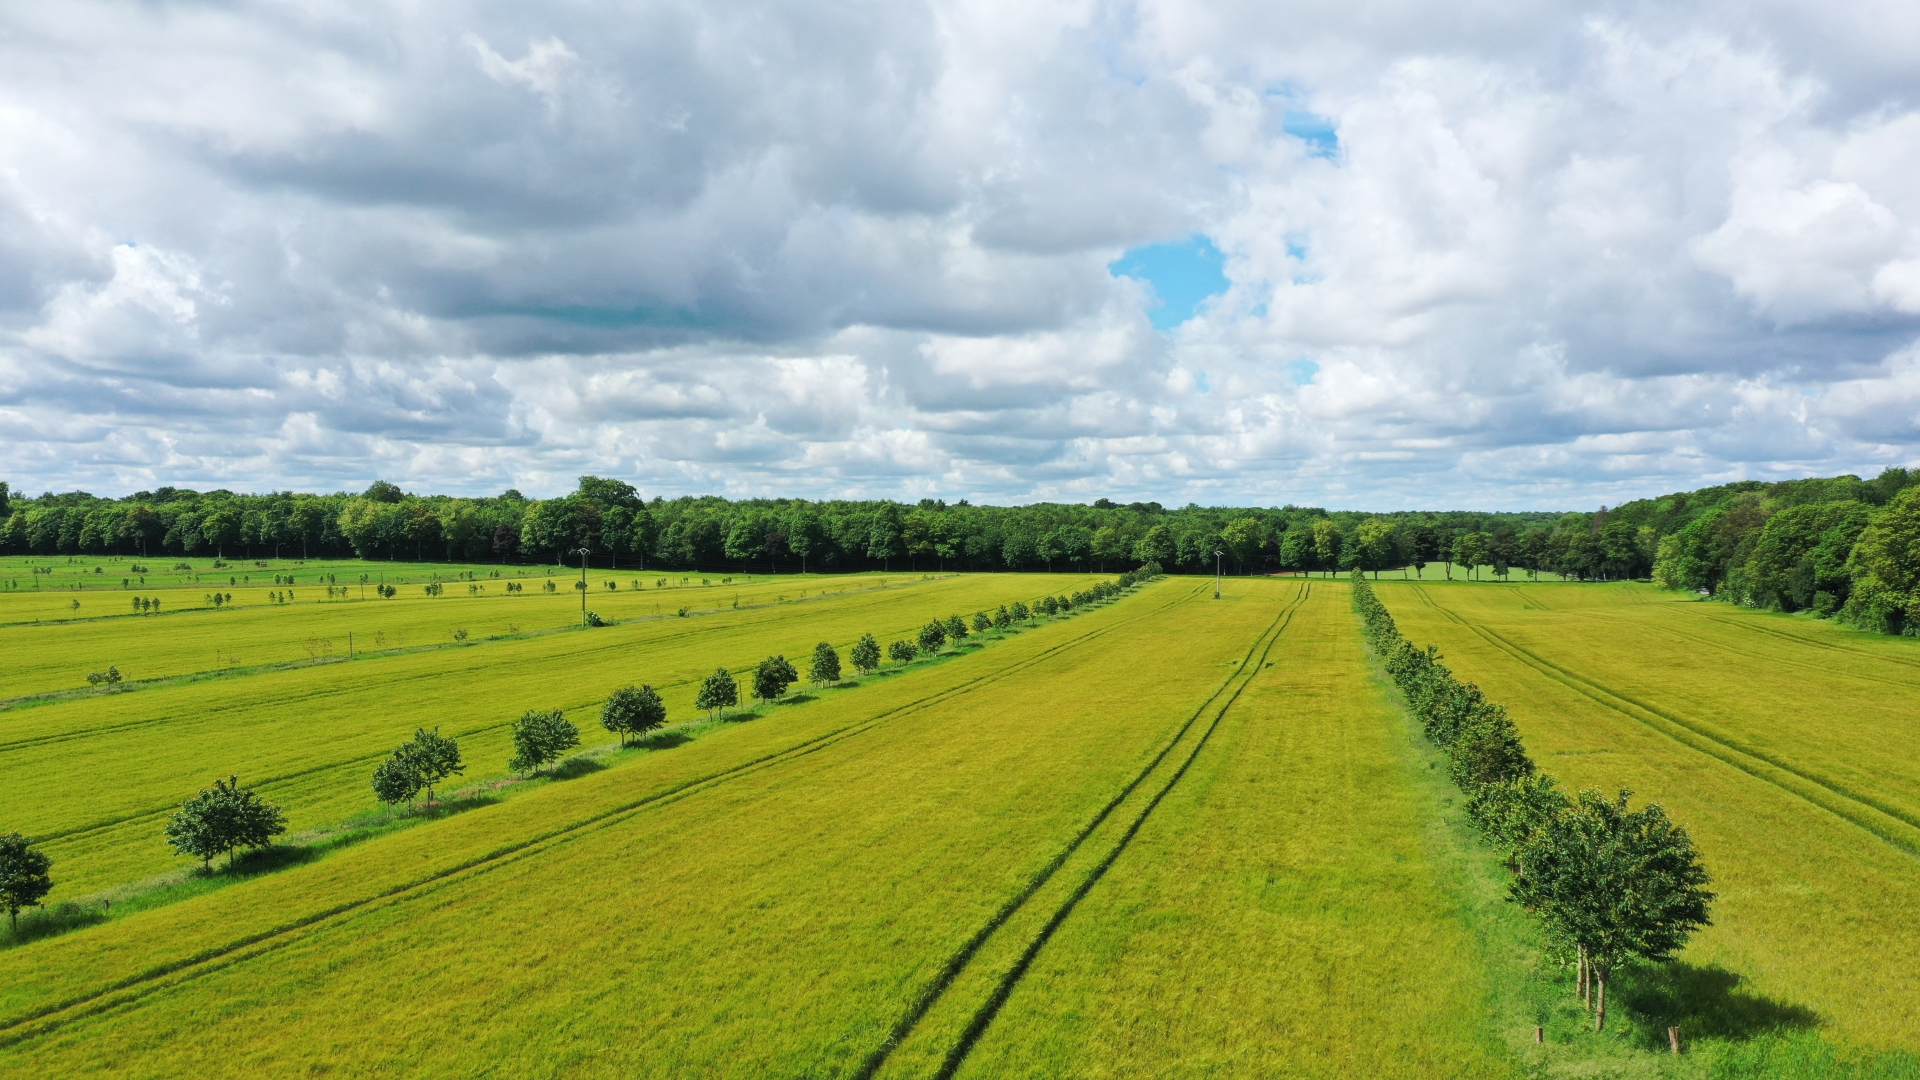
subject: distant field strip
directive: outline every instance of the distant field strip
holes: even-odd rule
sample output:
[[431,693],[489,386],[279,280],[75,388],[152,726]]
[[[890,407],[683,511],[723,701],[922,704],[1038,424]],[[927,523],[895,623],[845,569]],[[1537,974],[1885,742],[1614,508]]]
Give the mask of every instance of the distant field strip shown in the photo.
[[[1913,640],[1871,638],[1828,623],[1726,607],[1633,585],[1497,587],[1383,581],[1377,590],[1410,640],[1437,643],[1450,667],[1510,709],[1537,761],[1571,787],[1632,788],[1638,797],[1661,803],[1697,837],[1719,893],[1714,922],[1684,954],[1694,964],[1719,963],[1752,978],[1751,991],[1810,1008],[1852,1038],[1899,1049],[1920,1050],[1920,940],[1911,931],[1911,913],[1920,908],[1920,683],[1889,676],[1920,659]],[[1522,605],[1536,595],[1551,611]]]
[[1685,718],[1595,682],[1529,651],[1489,628],[1473,624],[1434,603],[1425,590],[1414,589],[1420,599],[1442,615],[1511,656],[1602,705],[1650,727],[1683,744],[1785,790],[1856,825],[1908,853],[1920,856],[1920,817],[1847,787],[1752,747],[1743,746]]
[[[0,953],[0,1011],[9,1040],[0,1067],[168,1076],[204,1068],[287,1074],[324,1063],[350,1072],[503,1070],[512,1074],[582,1068],[624,1075],[813,1075],[854,1071],[886,1038],[901,1012],[989,917],[1003,908],[1193,721],[1195,703],[1220,693],[1222,664],[1246,665],[1247,641],[1268,637],[1276,605],[1201,601],[1187,584],[1161,583],[1141,597],[792,713],[816,737],[888,714],[884,727],[803,747],[771,744],[772,720],[743,725],[681,748],[351,849],[321,862],[90,930]],[[697,760],[733,770],[730,782],[666,798],[718,769],[688,769]],[[432,993],[393,996],[396,985],[430,986]]]
[[[527,707],[565,707],[591,742],[599,728],[593,710],[608,691],[626,682],[649,681],[662,689],[674,720],[690,717],[697,680],[721,663],[739,671],[771,652],[784,652],[801,663],[816,640],[835,641],[843,650],[865,630],[887,637],[909,635],[929,618],[1027,597],[1037,586],[1083,585],[1085,578],[983,576],[931,582],[916,588],[836,595],[820,601],[558,634],[264,673],[244,679],[188,683],[0,713],[0,818],[45,842],[62,869],[58,897],[114,885],[177,865],[159,839],[159,819],[214,776],[233,771],[287,808],[294,828],[325,824],[373,806],[365,774],[416,726],[440,726],[459,739],[476,776],[500,771],[509,753],[508,724]],[[75,782],[82,775],[112,783]]]

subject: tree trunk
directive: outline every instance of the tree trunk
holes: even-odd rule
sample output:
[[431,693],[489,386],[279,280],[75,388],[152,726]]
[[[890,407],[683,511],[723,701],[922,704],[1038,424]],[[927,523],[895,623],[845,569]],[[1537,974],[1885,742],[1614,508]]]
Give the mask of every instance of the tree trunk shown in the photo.
[[1606,991],[1609,972],[1604,968],[1596,968],[1597,981],[1596,992],[1596,1032],[1603,1032],[1606,1016]]

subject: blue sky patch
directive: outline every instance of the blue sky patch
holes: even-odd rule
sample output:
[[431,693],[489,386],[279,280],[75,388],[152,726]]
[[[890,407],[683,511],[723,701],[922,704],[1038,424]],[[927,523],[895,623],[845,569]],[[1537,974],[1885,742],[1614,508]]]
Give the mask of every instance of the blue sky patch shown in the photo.
[[1224,256],[1207,236],[1197,235],[1184,240],[1131,248],[1108,266],[1110,273],[1143,281],[1152,289],[1156,302],[1149,312],[1150,320],[1156,329],[1167,331],[1191,319],[1203,302],[1226,291],[1230,284],[1223,271]]
[[1307,144],[1309,156],[1332,159],[1338,155],[1339,147],[1336,126],[1331,119],[1308,112],[1288,110],[1285,114],[1282,127],[1286,133],[1302,140]]
[[1300,358],[1283,365],[1281,370],[1295,386],[1304,386],[1310,384],[1319,370],[1319,365],[1310,359]]

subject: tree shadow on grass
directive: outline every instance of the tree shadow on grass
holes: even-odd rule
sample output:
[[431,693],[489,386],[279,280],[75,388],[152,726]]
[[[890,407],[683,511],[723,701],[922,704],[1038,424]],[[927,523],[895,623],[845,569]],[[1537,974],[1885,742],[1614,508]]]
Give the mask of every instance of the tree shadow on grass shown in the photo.
[[807,703],[818,699],[811,694],[802,692],[790,697],[776,699],[772,704],[779,705],[795,705]]
[[574,779],[601,771],[609,767],[606,763],[594,758],[580,757],[572,757],[559,764],[549,774],[553,779],[560,780]]
[[631,747],[650,750],[662,750],[674,748],[693,741],[691,737],[679,731],[669,731],[653,734],[635,741]]
[[1656,966],[1640,966],[1621,972],[1616,991],[1620,1003],[1644,1023],[1651,1048],[1664,1049],[1667,1026],[1679,1027],[1689,1038],[1709,1037],[1745,1041],[1770,1032],[1818,1027],[1819,1015],[1807,1007],[1775,1001],[1743,988],[1740,975],[1715,966],[1699,967],[1682,961]]
[[9,948],[105,921],[108,916],[105,911],[97,907],[66,901],[42,908],[30,909],[20,915],[17,929],[9,931],[7,923],[0,923],[0,948]]

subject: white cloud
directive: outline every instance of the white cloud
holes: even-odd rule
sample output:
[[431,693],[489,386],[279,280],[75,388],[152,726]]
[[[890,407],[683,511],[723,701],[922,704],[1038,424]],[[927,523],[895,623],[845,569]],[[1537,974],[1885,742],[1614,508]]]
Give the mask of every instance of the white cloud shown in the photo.
[[[1289,501],[1349,505],[1586,505],[1739,476],[1862,469],[1920,457],[1912,355],[1920,324],[1920,56],[1910,4],[1694,3],[1639,10],[1493,0],[1444,9],[1390,0],[1327,7],[1177,1],[704,7],[650,0],[623,8],[425,4],[125,10],[80,0],[0,14],[0,473],[22,487],[357,486],[382,473],[417,489],[553,491],[588,469],[628,476],[647,490]],[[1105,269],[1128,246],[1207,233],[1226,255],[1231,290],[1170,336],[1150,329],[1146,289]],[[1299,112],[1325,118],[1339,145],[1327,155],[1283,130]]]

